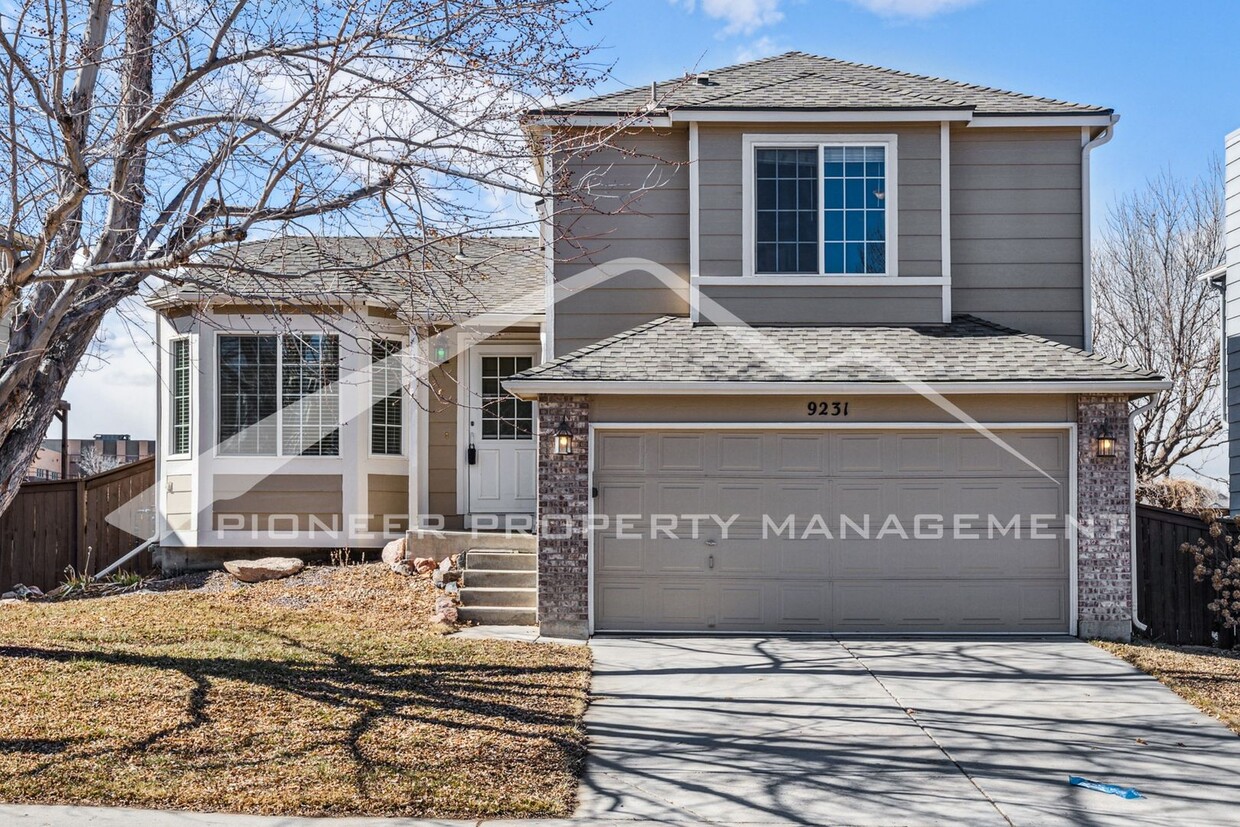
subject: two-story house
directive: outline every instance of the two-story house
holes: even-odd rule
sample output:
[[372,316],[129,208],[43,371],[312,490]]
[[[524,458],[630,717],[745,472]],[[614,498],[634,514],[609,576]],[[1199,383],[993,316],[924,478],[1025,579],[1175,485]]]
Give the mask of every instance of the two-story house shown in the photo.
[[537,516],[537,621],[546,634],[583,636],[596,631],[1129,634],[1132,614],[1130,401],[1166,387],[1159,377],[1092,356],[1090,338],[1089,153],[1112,136],[1113,111],[793,52],[528,114],[531,147],[571,147],[565,131],[603,130],[608,148],[534,158],[545,189],[541,239],[480,239],[449,247],[410,267],[373,239],[281,239],[243,244],[181,274],[183,285],[158,292],[161,383],[158,468],[161,548],[180,566],[265,550],[380,546],[407,522],[479,529]]
[[1069,633],[1120,638],[1130,635],[1132,610],[1130,401],[1166,387],[1160,378],[1092,355],[1090,330],[1089,177],[1091,151],[1109,139],[1117,119],[1113,111],[795,52],[531,113],[533,133],[627,124],[610,151],[542,159],[544,180],[590,181],[590,197],[550,209],[556,247],[549,258],[545,362],[504,383],[519,398],[536,402],[540,433],[538,619],[544,633],[579,636],[598,631],[978,633]]

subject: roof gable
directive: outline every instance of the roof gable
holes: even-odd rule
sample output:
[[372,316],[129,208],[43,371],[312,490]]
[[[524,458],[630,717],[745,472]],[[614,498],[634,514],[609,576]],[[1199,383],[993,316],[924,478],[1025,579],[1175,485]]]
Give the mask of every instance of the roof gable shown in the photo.
[[[691,75],[654,84],[658,108],[686,110],[771,109],[808,110],[908,109],[929,110],[969,110],[978,115],[1004,115],[1111,114],[1111,109],[1015,92],[794,51],[703,73],[705,83]],[[542,111],[546,114],[627,114],[650,108],[651,87],[636,88],[595,96]]]

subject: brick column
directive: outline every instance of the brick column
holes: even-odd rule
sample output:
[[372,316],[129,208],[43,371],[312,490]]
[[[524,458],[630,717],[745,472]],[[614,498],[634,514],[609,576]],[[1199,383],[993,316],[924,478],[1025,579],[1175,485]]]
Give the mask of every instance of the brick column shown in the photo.
[[[589,397],[574,395],[547,395],[539,398],[538,511],[539,518],[538,557],[538,622],[543,636],[583,638],[588,637],[588,537],[585,527],[590,498],[588,471]],[[562,422],[569,424],[574,440],[572,454],[558,455],[554,452],[555,434]]]
[[[1128,400],[1125,396],[1081,395],[1077,401],[1078,447],[1077,470],[1077,553],[1078,635],[1083,638],[1099,638],[1127,640],[1131,637],[1131,492]],[[1096,439],[1105,429],[1116,439],[1115,457],[1097,457]]]

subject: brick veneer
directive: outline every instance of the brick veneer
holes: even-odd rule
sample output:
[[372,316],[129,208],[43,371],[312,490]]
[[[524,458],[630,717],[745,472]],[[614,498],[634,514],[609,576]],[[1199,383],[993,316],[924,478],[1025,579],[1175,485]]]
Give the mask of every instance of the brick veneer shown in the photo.
[[[1081,395],[1077,403],[1078,445],[1077,474],[1078,523],[1077,554],[1078,636],[1128,640],[1131,635],[1131,497],[1128,401],[1124,396]],[[1097,457],[1096,440],[1105,427],[1116,440],[1115,457]]]
[[[538,549],[538,621],[542,634],[553,637],[585,638],[588,634],[588,541],[584,526],[589,506],[588,447],[589,397],[573,395],[546,395],[539,398],[538,495],[539,530]],[[555,434],[561,422],[568,422],[574,436],[573,454],[557,455],[554,451]]]

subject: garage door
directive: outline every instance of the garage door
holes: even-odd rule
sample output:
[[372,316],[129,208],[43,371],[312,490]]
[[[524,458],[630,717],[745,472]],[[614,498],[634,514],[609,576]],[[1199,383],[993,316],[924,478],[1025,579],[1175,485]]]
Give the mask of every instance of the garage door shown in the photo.
[[595,440],[594,620],[596,630],[867,632],[1067,632],[1069,628],[1069,552],[1064,515],[1068,513],[1069,437],[1064,429],[995,431],[1012,451],[971,430],[700,430],[597,430]]

